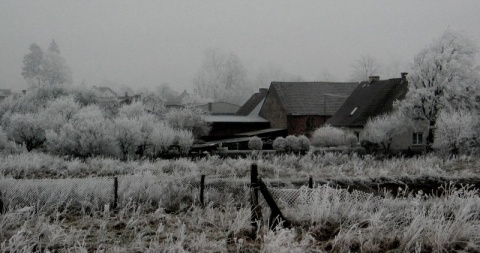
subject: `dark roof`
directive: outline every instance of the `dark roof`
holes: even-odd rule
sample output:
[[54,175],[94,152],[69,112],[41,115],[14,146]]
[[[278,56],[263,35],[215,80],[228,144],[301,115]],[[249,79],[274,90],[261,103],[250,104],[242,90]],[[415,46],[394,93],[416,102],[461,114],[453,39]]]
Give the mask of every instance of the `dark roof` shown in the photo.
[[101,92],[110,92],[116,96],[117,96],[117,93],[112,90],[111,88],[107,87],[99,87],[93,86],[93,88]]
[[403,78],[396,78],[394,79],[374,81],[372,83],[366,82],[361,82],[358,87],[354,90],[349,98],[345,102],[333,117],[329,119],[326,123],[335,126],[348,126],[363,127],[369,118],[377,116],[392,111],[393,107],[393,103],[397,100],[403,100],[408,89],[408,82]]
[[357,86],[357,82],[346,83],[326,82],[272,82],[270,89],[275,89],[279,97],[280,102],[283,106],[287,114],[292,115],[333,115]]
[[268,90],[269,89],[259,89],[259,92],[252,95],[239,109],[236,114],[237,115],[246,116],[250,114],[259,104],[266,97]]
[[167,106],[171,106],[182,105],[184,101],[185,98],[190,96],[189,95],[188,93],[185,89],[181,94],[175,97],[172,97],[168,99],[169,100],[165,102],[166,107]]

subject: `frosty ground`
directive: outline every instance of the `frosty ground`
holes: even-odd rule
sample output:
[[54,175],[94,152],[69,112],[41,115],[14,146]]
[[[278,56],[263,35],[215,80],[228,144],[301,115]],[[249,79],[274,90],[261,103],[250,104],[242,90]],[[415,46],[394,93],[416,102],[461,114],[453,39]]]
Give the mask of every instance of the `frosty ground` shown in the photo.
[[[442,158],[432,155],[409,158],[396,158],[381,160],[348,154],[275,155],[255,158],[225,159],[215,156],[194,160],[188,159],[124,162],[114,159],[93,158],[84,160],[63,158],[39,153],[25,153],[0,157],[0,187],[13,179],[24,192],[41,179],[76,180],[83,178],[93,186],[102,180],[110,180],[113,176],[129,178],[131,185],[116,210],[89,195],[82,199],[68,200],[68,194],[56,196],[51,201],[22,206],[8,206],[9,200],[4,198],[4,213],[0,218],[0,247],[3,252],[141,252],[386,252],[449,252],[453,251],[476,252],[480,251],[480,198],[473,186],[448,183],[463,180],[472,184],[478,183],[480,159],[473,157]],[[268,229],[268,208],[263,207],[263,222],[256,232],[251,224],[251,211],[248,202],[228,192],[207,192],[207,203],[204,208],[199,203],[197,189],[188,186],[188,182],[158,184],[154,181],[177,182],[181,179],[198,181],[202,173],[209,180],[229,180],[235,182],[248,179],[252,162],[258,164],[259,174],[274,189],[273,185],[308,192],[308,201],[298,201],[289,205],[280,205],[285,216],[294,224],[291,228]],[[440,189],[418,188],[426,182],[442,182]],[[315,180],[315,187],[311,191],[301,184],[311,177]],[[396,187],[375,188],[383,182]],[[417,187],[406,182],[417,182]],[[73,191],[66,185],[65,192]],[[357,190],[347,189],[349,184]]]

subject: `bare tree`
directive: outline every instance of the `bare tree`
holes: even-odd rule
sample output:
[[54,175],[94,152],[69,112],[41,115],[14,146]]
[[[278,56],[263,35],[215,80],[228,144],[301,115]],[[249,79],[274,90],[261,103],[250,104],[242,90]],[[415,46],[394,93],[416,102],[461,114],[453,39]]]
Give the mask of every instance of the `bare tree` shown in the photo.
[[235,54],[231,53],[226,54],[217,49],[211,49],[206,51],[204,60],[202,65],[194,80],[194,94],[204,99],[209,98],[215,101],[224,100],[239,104],[245,100],[250,95],[251,91],[247,81],[247,72],[240,60]]
[[352,66],[353,70],[353,71],[351,75],[352,80],[359,81],[367,81],[369,77],[370,76],[375,75],[377,74],[379,70],[379,66],[376,60],[372,56],[368,55],[361,55],[359,59],[358,58]]

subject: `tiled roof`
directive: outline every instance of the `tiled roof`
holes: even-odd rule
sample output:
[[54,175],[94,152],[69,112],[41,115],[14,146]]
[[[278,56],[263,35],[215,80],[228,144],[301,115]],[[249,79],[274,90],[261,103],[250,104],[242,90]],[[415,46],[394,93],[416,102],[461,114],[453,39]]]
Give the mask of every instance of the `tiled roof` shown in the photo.
[[239,110],[237,111],[236,115],[246,116],[250,114],[259,104],[266,97],[268,90],[269,89],[260,89],[258,93],[253,94],[245,103],[245,104],[241,106]]
[[205,117],[205,121],[210,123],[219,122],[230,122],[251,123],[265,123],[269,121],[259,116],[253,117],[247,116],[227,115],[206,115]]
[[390,112],[393,108],[393,103],[397,100],[403,99],[408,89],[408,82],[403,78],[392,79],[375,81],[371,83],[362,81],[333,117],[329,119],[326,123],[335,126],[342,126],[363,127],[369,118]]
[[271,89],[275,89],[286,112],[291,115],[333,115],[357,86],[358,82],[346,83],[324,82],[272,82]]

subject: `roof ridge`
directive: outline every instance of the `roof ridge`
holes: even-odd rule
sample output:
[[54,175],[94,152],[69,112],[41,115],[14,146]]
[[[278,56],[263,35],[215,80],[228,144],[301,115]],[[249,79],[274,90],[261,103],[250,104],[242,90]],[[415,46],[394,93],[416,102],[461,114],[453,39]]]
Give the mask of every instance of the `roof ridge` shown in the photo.
[[304,83],[308,84],[309,83],[315,83],[332,84],[357,84],[361,82],[354,82],[356,81],[350,82],[338,82],[320,81],[303,81],[299,82],[295,81],[272,81],[271,83]]

